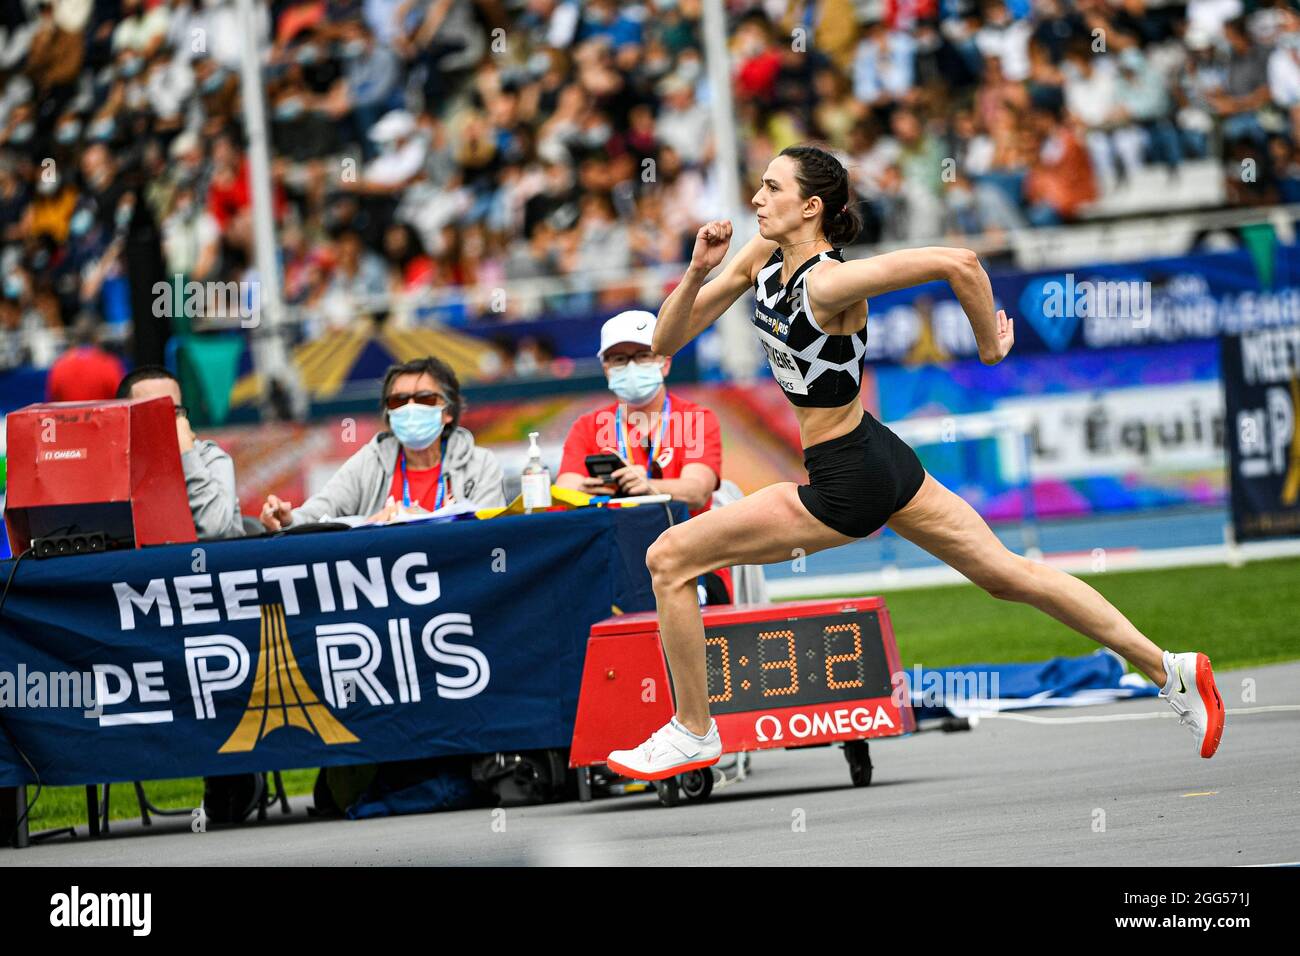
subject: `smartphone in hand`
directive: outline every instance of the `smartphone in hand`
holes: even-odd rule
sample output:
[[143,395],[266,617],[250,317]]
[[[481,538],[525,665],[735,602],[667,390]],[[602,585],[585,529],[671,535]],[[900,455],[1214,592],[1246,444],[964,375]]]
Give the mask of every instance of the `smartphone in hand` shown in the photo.
[[611,494],[618,491],[617,482],[610,478],[612,472],[625,466],[623,461],[618,455],[607,453],[585,456],[585,464],[589,477],[603,479],[605,487],[609,488]]

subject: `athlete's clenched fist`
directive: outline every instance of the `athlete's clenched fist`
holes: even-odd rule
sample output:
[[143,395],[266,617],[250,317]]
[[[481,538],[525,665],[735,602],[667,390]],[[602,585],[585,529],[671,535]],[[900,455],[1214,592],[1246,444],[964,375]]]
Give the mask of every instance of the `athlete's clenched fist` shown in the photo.
[[719,220],[705,223],[697,233],[691,260],[691,266],[705,271],[710,270],[722,262],[727,252],[732,234],[732,223],[728,220]]

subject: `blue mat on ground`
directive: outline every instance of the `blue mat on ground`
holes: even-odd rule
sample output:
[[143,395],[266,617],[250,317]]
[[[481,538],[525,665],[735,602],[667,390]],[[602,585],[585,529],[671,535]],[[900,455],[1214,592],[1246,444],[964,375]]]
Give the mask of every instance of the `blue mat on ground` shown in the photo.
[[460,767],[450,763],[425,771],[427,775],[409,771],[385,777],[382,767],[378,777],[345,812],[349,819],[357,820],[395,815],[466,809],[487,804],[482,794],[476,790],[467,760]]
[[1111,650],[1100,649],[1094,653],[1079,657],[1058,657],[1042,662],[1006,664],[979,663],[946,668],[927,669],[918,666],[906,672],[916,717],[920,720],[952,716],[961,717],[994,711],[1041,707],[1080,706],[1158,694],[1159,689],[1138,673],[1126,673],[1125,661]]

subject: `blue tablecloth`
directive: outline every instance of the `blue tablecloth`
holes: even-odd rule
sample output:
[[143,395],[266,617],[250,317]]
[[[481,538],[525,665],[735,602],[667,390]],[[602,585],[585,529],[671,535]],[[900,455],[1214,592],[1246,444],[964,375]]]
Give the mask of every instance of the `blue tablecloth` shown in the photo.
[[[0,618],[0,718],[49,785],[230,773],[569,745],[589,625],[614,613],[653,609],[654,603],[644,559],[649,544],[669,523],[663,506],[593,509],[431,525],[415,525],[166,547],[20,563]],[[34,782],[13,747],[0,735],[0,786]],[[674,521],[686,518],[685,508],[674,505]],[[2,562],[0,580],[8,577],[12,562]]]

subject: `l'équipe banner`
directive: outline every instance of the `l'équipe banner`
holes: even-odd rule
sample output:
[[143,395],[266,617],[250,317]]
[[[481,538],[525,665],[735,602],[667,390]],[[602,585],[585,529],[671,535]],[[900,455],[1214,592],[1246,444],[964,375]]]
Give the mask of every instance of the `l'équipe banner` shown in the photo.
[[1243,540],[1300,535],[1300,435],[1297,431],[1297,415],[1300,410],[1300,325],[1223,337],[1221,348],[1222,373],[1228,422],[1231,426],[1229,465],[1233,522],[1237,537]]
[[969,360],[945,365],[877,368],[868,399],[876,401],[883,421],[894,423],[914,417],[959,416],[1013,410],[1027,419],[1024,449],[1014,436],[916,445],[928,472],[960,493],[989,520],[1019,520],[1025,512],[1025,466],[1033,477],[1033,508],[1039,516],[1070,516],[1178,505],[1221,504],[1225,498],[1223,393],[1219,381],[1218,343],[1214,340],[1092,353],[1079,350],[1063,355],[1038,354],[1016,355],[993,367]]
[[[654,609],[644,552],[669,522],[664,508],[592,509],[430,525],[411,525],[156,548],[23,562],[17,570],[0,618],[0,718],[47,784],[62,785],[240,772],[569,746],[589,626],[613,613]],[[0,734],[0,786],[35,782],[6,738]]]

